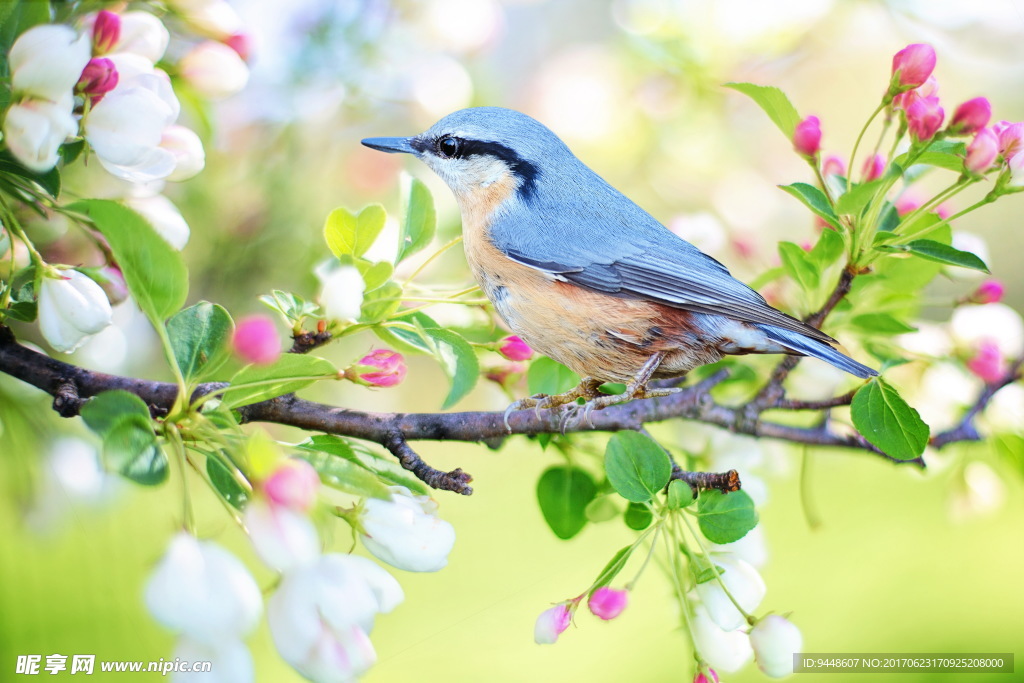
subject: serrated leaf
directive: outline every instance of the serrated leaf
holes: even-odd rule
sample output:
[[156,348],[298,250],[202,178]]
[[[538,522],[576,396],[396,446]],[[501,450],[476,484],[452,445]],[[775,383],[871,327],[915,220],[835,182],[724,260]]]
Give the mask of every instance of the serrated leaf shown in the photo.
[[737,491],[726,494],[714,489],[702,491],[698,498],[698,524],[705,537],[716,544],[727,544],[739,540],[758,524],[758,515],[753,502],[745,491]]
[[431,328],[440,328],[439,324],[423,312],[414,312],[391,320],[387,326],[376,326],[372,329],[382,341],[404,353],[432,354],[432,346],[424,336],[421,330]]
[[237,510],[243,509],[249,498],[249,492],[238,483],[224,464],[214,454],[207,454],[206,461],[206,470],[212,484],[221,497]]
[[837,231],[828,229],[823,229],[818,241],[809,254],[809,258],[821,269],[827,268],[837,261],[845,251],[845,244],[842,236]]
[[962,267],[989,273],[989,269],[982,259],[970,252],[959,250],[953,247],[934,240],[926,239],[918,239],[903,245],[882,244],[876,247],[879,251],[894,252],[905,252],[934,262]]
[[800,122],[800,117],[795,108],[784,93],[779,89],[773,86],[763,86],[750,83],[743,83],[729,82],[723,86],[742,93],[751,98],[769,117],[776,126],[781,130],[788,140],[792,140],[796,125]]
[[866,183],[858,184],[838,198],[836,204],[835,213],[842,215],[846,215],[859,216],[874,196],[882,184],[882,180],[876,180]]
[[385,224],[387,214],[380,204],[372,204],[363,208],[357,215],[342,207],[337,208],[330,212],[325,222],[323,231],[327,245],[336,257],[350,256],[361,257],[376,240]]
[[911,460],[921,455],[928,441],[930,430],[917,411],[903,400],[896,389],[878,377],[861,387],[854,396],[851,406],[851,415],[855,427],[868,441],[888,455],[899,460]]
[[671,465],[668,455],[661,446],[645,435],[638,432],[624,431],[615,434],[608,442],[605,453],[605,467],[609,482],[618,493],[631,502],[643,503],[650,500],[667,485],[671,474]]
[[851,321],[852,325],[868,332],[878,334],[901,334],[916,331],[916,328],[906,323],[887,313],[872,313],[855,316]]
[[436,212],[432,195],[423,182],[416,178],[412,178],[407,196],[405,214],[400,233],[398,254],[395,263],[397,264],[409,256],[425,248],[432,240],[436,231]]
[[188,294],[188,272],[180,253],[170,246],[142,216],[126,206],[111,200],[90,199],[77,202],[67,208],[88,216],[106,239],[121,270],[130,293],[140,307],[154,325],[162,325],[163,321],[181,308]]
[[391,494],[387,487],[376,475],[360,465],[338,457],[331,457],[322,452],[310,451],[299,456],[311,464],[320,476],[323,483],[334,488],[353,495],[386,499],[390,498]]
[[266,366],[250,365],[243,368],[230,379],[231,386],[221,396],[222,405],[232,409],[297,391],[315,382],[319,378],[338,374],[337,370],[329,361],[306,354],[284,354],[275,363]]
[[400,298],[403,291],[402,287],[393,281],[389,281],[376,289],[365,294],[361,306],[360,321],[366,323],[373,323],[381,321],[397,310],[401,303]]
[[234,328],[233,322],[227,311],[219,305],[203,301],[177,313],[168,320],[166,327],[177,364],[187,382],[195,381],[209,376],[221,366],[227,358],[227,343]]
[[820,273],[816,264],[812,262],[810,255],[799,246],[791,242],[779,242],[778,249],[781,259],[788,275],[806,291],[811,292],[818,288],[820,280]]
[[799,182],[788,185],[779,185],[781,189],[800,201],[816,215],[833,227],[839,229],[838,219],[823,192],[816,187],[805,183]]
[[589,473],[579,468],[568,466],[560,466],[547,469],[541,476],[537,485],[537,498],[543,516],[548,525],[557,537],[564,540],[571,538],[580,532],[587,522],[586,507],[596,497],[597,487]]
[[423,333],[432,345],[432,353],[437,358],[450,381],[450,389],[442,405],[442,409],[447,409],[466,396],[474,387],[479,376],[479,362],[473,349],[463,337],[454,331],[440,328],[424,328]]
[[542,394],[553,395],[563,393],[575,387],[580,381],[579,376],[568,368],[549,358],[542,356],[533,360],[527,372],[527,386],[530,394]]

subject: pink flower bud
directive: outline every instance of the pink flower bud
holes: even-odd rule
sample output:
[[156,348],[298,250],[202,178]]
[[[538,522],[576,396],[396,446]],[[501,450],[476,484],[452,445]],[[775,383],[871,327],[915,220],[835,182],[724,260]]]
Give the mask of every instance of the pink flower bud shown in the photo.
[[938,89],[938,84],[937,79],[933,76],[929,76],[925,83],[918,87],[901,93],[895,96],[893,100],[893,108],[905,110],[916,100],[937,95]]
[[994,127],[994,132],[998,135],[999,145],[999,152],[1008,160],[1024,148],[1024,122],[1011,123],[1002,121]]
[[119,74],[113,61],[106,58],[92,58],[84,68],[75,90],[91,100],[93,104],[97,103],[108,93],[116,87],[119,81]]
[[812,158],[817,155],[820,148],[821,132],[819,119],[815,116],[809,116],[798,123],[794,131],[793,138],[794,149],[800,154],[808,158]]
[[485,378],[502,386],[505,386],[525,373],[527,369],[525,365],[521,363],[515,362],[489,369],[485,374]]
[[987,383],[993,383],[1002,379],[1006,372],[1006,361],[999,346],[994,341],[986,339],[981,341],[976,352],[967,362],[967,368],[975,375]]
[[992,129],[982,128],[975,136],[971,143],[967,146],[965,160],[965,170],[974,173],[982,173],[990,168],[998,155],[999,151],[999,141]]
[[841,158],[835,155],[830,155],[823,161],[822,173],[824,177],[833,176],[845,176],[846,172],[845,164]]
[[535,642],[539,644],[554,644],[558,638],[569,626],[571,619],[571,613],[566,603],[561,603],[540,613],[535,625]]
[[936,64],[936,55],[934,49],[928,44],[911,44],[894,55],[892,63],[892,75],[900,88],[913,88],[924,84],[932,73]]
[[1009,174],[1009,180],[1006,187],[1015,188],[1019,188],[1024,187],[1024,149],[1009,158],[1007,166]]
[[371,372],[357,372],[358,380],[370,386],[389,387],[399,384],[405,377],[407,370],[403,356],[399,353],[385,349],[377,349],[360,359],[358,365],[364,368],[373,368]]
[[248,62],[252,53],[252,42],[251,38],[248,34],[238,33],[225,38],[222,42],[235,51],[243,61]]
[[970,297],[970,302],[979,304],[998,303],[1003,299],[1005,288],[1001,281],[994,279],[988,279],[981,284]]
[[928,97],[917,100],[907,108],[906,113],[908,128],[913,139],[918,142],[930,140],[939,129],[944,118],[944,111],[940,105],[938,97]]
[[232,340],[232,347],[235,353],[246,362],[261,365],[266,365],[274,362],[281,354],[281,343],[274,323],[268,316],[257,314],[242,319],[237,325]]
[[96,16],[93,25],[92,43],[94,55],[102,55],[108,53],[120,39],[121,31],[121,18],[118,14],[102,9]]
[[978,132],[986,126],[991,118],[991,105],[985,97],[977,97],[959,105],[955,111],[949,126],[949,132],[953,135],[968,135]]
[[126,282],[121,270],[116,266],[107,266],[89,271],[89,276],[100,285],[112,305],[118,304],[126,300],[129,295]]
[[869,182],[880,178],[885,168],[885,158],[880,154],[875,154],[866,159],[862,167],[863,182]]
[[922,204],[921,200],[916,196],[909,194],[905,194],[894,200],[894,206],[899,216],[903,216],[910,213],[919,208]]
[[315,469],[308,462],[298,459],[289,459],[275,470],[263,483],[263,490],[272,504],[289,508],[296,511],[307,512],[315,503],[318,490],[321,482]]
[[703,672],[698,672],[694,679],[694,683],[719,683],[719,678],[716,671],[711,668],[707,668],[707,675]]
[[530,359],[533,354],[533,350],[519,337],[515,335],[510,335],[503,339],[499,347],[499,353],[509,360],[516,361],[524,361]]
[[620,589],[614,589],[604,586],[593,592],[588,601],[588,606],[592,613],[603,620],[610,620],[619,616],[626,607],[628,602],[628,590]]

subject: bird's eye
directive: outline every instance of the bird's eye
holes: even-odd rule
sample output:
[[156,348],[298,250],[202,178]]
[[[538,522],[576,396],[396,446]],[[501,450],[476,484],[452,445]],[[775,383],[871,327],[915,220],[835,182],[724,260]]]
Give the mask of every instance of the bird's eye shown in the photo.
[[445,158],[451,158],[456,157],[459,155],[461,147],[461,141],[457,138],[451,136],[447,136],[438,140],[437,145],[437,149],[441,156]]

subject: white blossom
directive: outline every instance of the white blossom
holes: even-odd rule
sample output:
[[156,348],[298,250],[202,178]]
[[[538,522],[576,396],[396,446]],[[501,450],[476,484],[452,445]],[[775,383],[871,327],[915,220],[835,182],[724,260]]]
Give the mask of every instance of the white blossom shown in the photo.
[[175,166],[173,171],[166,179],[172,181],[182,181],[193,177],[205,168],[205,151],[201,140],[195,132],[183,126],[173,125],[165,129],[161,138],[160,147],[172,153],[175,158]]
[[316,560],[320,552],[320,541],[313,523],[305,515],[285,507],[272,504],[261,498],[255,498],[248,503],[244,512],[244,521],[255,550],[262,561],[274,570],[287,572],[292,569],[300,567]]
[[241,91],[248,82],[249,74],[248,67],[235,50],[219,42],[213,41],[204,41],[196,46],[182,58],[178,65],[182,77],[200,94],[213,99],[225,98]]
[[150,576],[145,588],[145,603],[154,617],[168,628],[185,634],[201,642],[214,642],[240,638],[253,629],[262,611],[262,600],[259,587],[243,563],[225,549],[210,541],[201,541],[182,531],[173,538],[166,553]]
[[154,15],[143,11],[131,11],[120,14],[121,23],[120,38],[110,52],[115,53],[125,53],[137,55],[146,59],[152,63],[159,61],[163,56],[169,43],[170,35],[163,23]]
[[720,628],[708,615],[706,610],[699,604],[694,604],[691,619],[692,635],[695,647],[700,656],[717,671],[731,673],[739,670],[752,658],[753,652],[748,635],[741,630],[726,631]]
[[793,673],[793,654],[801,651],[803,642],[799,629],[784,617],[777,615],[768,615],[756,623],[748,636],[759,668],[767,675],[774,678],[780,678]]
[[17,38],[9,53],[9,65],[11,73],[11,85],[15,95],[53,102],[62,101],[70,95],[91,55],[90,38],[86,35],[80,35],[73,29],[66,25],[44,24],[28,29]]
[[112,310],[106,295],[100,286],[84,274],[67,268],[56,276],[48,274],[42,278],[38,299],[38,316],[41,333],[54,349],[67,353],[74,351],[90,336],[99,332],[111,323]]
[[447,565],[447,559],[455,540],[455,531],[451,524],[439,518],[436,513],[437,505],[430,497],[414,495],[405,487],[393,486],[390,500],[372,498],[367,500],[359,520],[363,544],[375,557],[397,568],[417,572],[438,571]]
[[185,636],[180,639],[173,653],[173,658],[190,662],[210,662],[210,671],[173,672],[170,679],[173,683],[252,683],[255,679],[255,666],[249,650],[241,640],[233,638],[214,640],[198,640]]
[[[721,579],[728,591],[745,612],[750,613],[757,609],[764,598],[766,591],[765,583],[759,573],[747,562],[725,554],[711,554],[711,561],[722,570]],[[713,579],[696,585],[695,591],[711,619],[721,628],[730,631],[740,627],[746,622],[744,615],[738,610],[717,579]]]
[[78,125],[72,113],[71,101],[72,97],[70,90],[60,102],[30,99],[12,105],[7,111],[3,126],[4,140],[13,155],[27,168],[38,173],[47,171],[55,166],[59,158],[59,148],[67,138],[77,133]]
[[353,321],[359,318],[365,289],[365,283],[357,268],[353,266],[336,266],[333,263],[316,268],[316,274],[322,285],[322,290],[319,300],[326,316],[332,319]]
[[137,212],[145,218],[161,237],[173,247],[179,250],[184,248],[190,238],[190,227],[176,206],[165,196],[158,194],[153,196],[135,197],[130,197],[124,200],[125,204]]
[[950,322],[951,335],[958,345],[969,351],[975,351],[979,343],[987,339],[993,341],[1004,356],[1014,358],[1024,353],[1024,324],[1019,313],[1003,303],[990,303],[988,304],[959,306],[954,312]]

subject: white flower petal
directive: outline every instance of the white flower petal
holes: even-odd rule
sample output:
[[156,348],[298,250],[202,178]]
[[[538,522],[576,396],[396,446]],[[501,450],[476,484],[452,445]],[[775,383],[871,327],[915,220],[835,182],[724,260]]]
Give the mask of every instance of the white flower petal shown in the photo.
[[4,140],[11,152],[26,168],[39,173],[49,171],[57,164],[59,157],[59,149],[66,139],[77,133],[78,125],[72,113],[70,92],[63,101],[55,103],[47,101],[30,99],[13,105],[8,109],[3,126]]
[[[766,591],[765,583],[759,573],[747,562],[728,555],[713,554],[710,559],[724,571],[721,578],[732,597],[749,613],[757,609],[764,598]],[[697,585],[695,590],[711,619],[721,628],[730,631],[740,627],[747,622],[742,613],[738,610],[717,580],[713,579]]]
[[45,24],[31,28],[20,35],[12,47],[9,56],[12,89],[18,94],[23,94],[38,99],[56,101],[70,94],[91,56],[90,38],[79,34],[66,25]]
[[100,286],[85,275],[75,270],[64,270],[60,278],[44,277],[40,286],[38,301],[38,316],[41,332],[54,349],[69,353],[79,347],[87,337],[100,331],[111,323],[112,310],[105,294]]
[[319,556],[321,544],[315,527],[308,517],[287,508],[272,505],[262,499],[254,499],[247,504],[244,513],[244,521],[254,547],[261,560],[270,567],[278,571],[286,571],[298,568],[316,560]]
[[397,568],[417,572],[438,571],[447,565],[447,559],[455,541],[455,531],[451,524],[441,519],[435,514],[436,504],[426,496],[414,496],[405,487],[391,487],[393,494],[390,500],[371,499],[366,501],[360,521],[363,531],[361,538],[367,550],[379,559]]
[[121,29],[119,41],[114,47],[113,52],[124,52],[138,55],[145,58],[154,63],[162,58],[168,45],[170,36],[168,31],[157,17],[147,12],[139,11],[121,13]]
[[201,641],[186,636],[180,639],[173,653],[173,657],[184,662],[196,663],[201,662],[210,662],[210,671],[173,672],[170,679],[173,683],[252,683],[255,679],[255,669],[252,656],[245,644],[239,640],[231,639],[220,639]]

